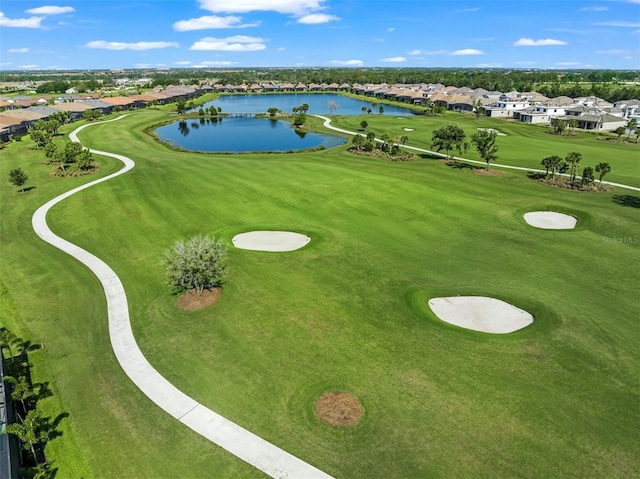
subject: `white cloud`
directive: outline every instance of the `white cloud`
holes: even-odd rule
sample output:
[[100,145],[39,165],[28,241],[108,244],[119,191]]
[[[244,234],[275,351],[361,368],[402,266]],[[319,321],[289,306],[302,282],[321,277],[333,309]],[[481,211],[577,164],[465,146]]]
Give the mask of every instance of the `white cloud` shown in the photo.
[[173,24],[173,29],[176,31],[189,31],[207,29],[238,28],[254,27],[259,25],[259,23],[247,24],[241,24],[241,17],[233,16],[228,16],[224,17],[218,16],[204,16],[202,17],[179,21]]
[[190,61],[179,61],[175,62],[176,65],[180,65],[184,66],[189,65],[193,62]]
[[530,38],[521,38],[515,42],[514,42],[513,46],[548,46],[561,45],[565,45],[568,43],[563,41],[554,39],[544,39],[534,40]]
[[397,57],[393,57],[381,59],[378,61],[382,62],[397,63],[405,62],[406,60],[406,58],[401,56],[395,56]]
[[439,55],[446,54],[449,52],[446,50],[441,50],[429,51],[416,49],[414,50],[406,53],[409,55]]
[[27,13],[38,15],[54,15],[74,12],[76,10],[72,7],[48,6],[39,7],[26,10]]
[[152,67],[152,65],[148,63],[137,63],[139,64],[135,64],[134,67],[137,68],[147,69]]
[[580,11],[599,12],[608,10],[608,7],[604,6],[587,6],[582,8],[581,7]]
[[640,27],[640,22],[615,21],[607,21],[609,22],[594,23],[594,25],[603,26],[621,27],[638,28]]
[[279,47],[278,46],[277,51],[285,51],[288,49],[285,47]]
[[312,14],[306,15],[297,20],[297,23],[304,24],[320,24],[327,23],[331,21],[336,21],[341,19],[337,16],[317,13],[316,13]]
[[387,27],[387,32],[391,32],[390,33],[395,31],[395,28],[393,27],[389,27],[388,29]]
[[134,50],[138,51],[145,50],[158,49],[172,47],[179,47],[179,44],[175,42],[139,42],[135,43],[109,42],[100,40],[98,41],[93,41],[86,43],[84,47],[97,49],[116,50]]
[[334,65],[341,66],[361,66],[365,63],[363,61],[353,59],[355,60],[340,61],[342,60],[332,60],[330,63]]
[[18,68],[23,69],[33,70],[39,68],[39,65],[35,64],[30,64],[26,65],[19,65]]
[[612,49],[610,50],[597,50],[596,54],[614,55],[618,55],[629,54],[634,53],[630,50],[618,49]]
[[581,65],[581,62],[557,62],[556,65],[563,66],[576,66]]
[[254,51],[258,51],[266,49],[266,47],[262,38],[237,35],[232,37],[222,38],[206,37],[194,43],[189,50],[222,51],[233,51],[237,52]]
[[476,65],[479,68],[502,68],[504,65],[500,63],[481,63]]
[[448,54],[453,56],[472,55],[482,55],[485,53],[480,50],[474,49],[460,49],[462,50],[457,50],[450,53]]
[[200,0],[200,8],[214,12],[237,13],[243,13],[255,11],[273,11],[283,14],[291,14],[297,16],[303,16],[316,11],[323,9],[322,4],[324,0]]
[[29,48],[13,48],[6,50],[10,53],[25,53],[29,52]]
[[42,28],[41,23],[44,17],[39,17],[37,16],[28,18],[16,19],[10,19],[5,16],[3,12],[0,12],[0,27],[33,28]]

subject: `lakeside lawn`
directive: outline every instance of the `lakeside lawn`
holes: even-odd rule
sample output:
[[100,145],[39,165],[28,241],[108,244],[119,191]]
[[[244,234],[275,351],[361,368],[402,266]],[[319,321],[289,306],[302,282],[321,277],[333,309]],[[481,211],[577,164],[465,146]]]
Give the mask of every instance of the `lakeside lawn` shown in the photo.
[[[79,135],[84,145],[129,156],[138,165],[131,172],[66,200],[51,211],[48,223],[56,233],[99,256],[119,274],[127,291],[135,336],[149,361],[176,386],[214,410],[337,478],[488,477],[631,477],[640,474],[637,458],[639,403],[637,384],[640,341],[637,324],[640,247],[636,242],[616,242],[617,238],[640,238],[639,208],[621,205],[622,194],[630,205],[639,195],[625,190],[593,194],[555,189],[529,180],[523,171],[488,177],[429,158],[403,164],[349,155],[344,148],[300,154],[207,155],[172,151],[158,144],[141,130],[168,117],[166,112],[148,110],[116,122],[87,128]],[[2,186],[0,262],[2,324],[46,347],[33,355],[36,378],[51,381],[55,396],[42,402],[50,413],[70,412],[61,425],[64,434],[50,443],[49,452],[59,468],[58,477],[262,477],[261,473],[207,442],[151,404],[120,370],[109,345],[104,299],[97,280],[82,265],[38,239],[31,230],[30,215],[45,201],[90,178],[54,179],[27,138],[1,151],[0,177],[19,165],[30,175],[30,192],[19,194],[14,187]],[[221,301],[210,309],[189,313],[177,310],[158,260],[175,241],[197,234],[216,234],[230,245],[233,234],[254,229],[285,229],[309,234],[313,242],[298,252],[273,254],[230,249],[228,278]],[[445,325],[432,315],[426,303],[430,297],[457,294],[495,296],[535,314],[535,324],[510,335],[487,335]],[[355,393],[365,409],[362,421],[353,429],[335,429],[321,423],[312,412],[316,398],[329,389]],[[578,229],[571,231],[539,231],[525,224],[523,212],[549,208],[578,216]],[[534,145],[554,136],[541,133],[510,147],[500,142],[499,163],[530,164],[507,159],[509,149],[532,163]],[[611,180],[640,184],[640,176],[625,156],[612,164]],[[357,130],[361,117],[335,118],[334,125]],[[371,128],[390,128],[396,118],[369,117]],[[410,145],[428,147],[430,135],[408,134]],[[101,158],[103,176],[119,168],[114,160]],[[465,131],[488,125],[460,116]],[[585,164],[592,165],[581,145]],[[451,117],[428,121],[453,122]]]
[[[362,132],[360,122],[365,119],[369,124],[366,131],[373,131],[378,137],[387,131],[393,139],[396,135],[405,135],[409,138],[407,145],[431,149],[432,131],[446,124],[456,124],[464,130],[470,145],[468,152],[461,154],[453,150],[454,155],[476,160],[483,161],[470,140],[471,135],[479,128],[493,128],[507,136],[497,136],[496,143],[499,147],[497,163],[506,165],[542,169],[541,160],[548,156],[557,155],[563,158],[570,152],[575,151],[582,153],[582,160],[579,166],[578,175],[586,165],[594,168],[599,162],[608,162],[611,166],[611,172],[603,180],[640,187],[640,144],[634,143],[635,138],[632,134],[629,142],[605,141],[605,137],[611,140],[617,138],[607,133],[598,134],[576,130],[570,135],[561,136],[550,134],[551,128],[547,126],[531,125],[510,120],[494,119],[483,116],[476,120],[475,115],[452,113],[447,113],[444,117],[420,116],[401,117],[382,115],[336,116],[332,120],[332,125],[353,131]],[[405,131],[407,127],[414,131]],[[626,134],[621,138],[626,141]]]

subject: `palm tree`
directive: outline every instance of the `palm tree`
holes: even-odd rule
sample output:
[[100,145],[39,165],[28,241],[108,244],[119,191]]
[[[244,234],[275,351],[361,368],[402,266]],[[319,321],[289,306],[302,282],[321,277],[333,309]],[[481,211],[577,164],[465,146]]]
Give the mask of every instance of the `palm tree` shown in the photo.
[[32,399],[36,397],[36,395],[31,385],[25,376],[21,376],[17,379],[12,376],[5,376],[5,380],[12,385],[11,398],[14,401],[20,401],[23,409],[22,415],[26,414],[28,408],[26,403],[30,403]]
[[635,130],[638,124],[638,123],[637,119],[633,118],[628,121],[627,126],[628,131],[627,140],[629,140],[631,132]]
[[575,179],[577,173],[577,169],[582,157],[581,153],[577,152],[569,152],[566,157],[566,161],[570,167],[570,181],[573,188]]
[[546,169],[546,176],[551,170],[552,182],[554,179],[554,175],[560,164],[562,162],[562,158],[556,155],[555,155],[544,158],[541,163]]
[[370,132],[367,133],[366,137],[368,141],[373,143],[375,139],[375,133],[370,131]]
[[618,137],[618,141],[620,140],[621,136],[621,135],[625,133],[626,129],[624,126],[620,126],[614,130],[614,132]]
[[14,354],[11,346],[17,341],[17,336],[5,327],[1,327],[0,330],[0,351],[4,348],[8,349],[10,358],[13,358]]
[[42,413],[38,410],[34,409],[28,412],[24,419],[20,418],[20,422],[6,425],[6,433],[17,436],[22,444],[25,450],[30,450],[37,465],[40,461],[35,448],[47,440],[46,422],[41,416]]
[[388,142],[391,141],[391,136],[387,133],[383,133],[380,138],[382,141],[383,142],[381,148],[382,151],[386,151]]
[[612,170],[609,164],[610,163],[604,162],[600,162],[602,163],[597,164],[595,168],[595,172],[600,174],[599,175],[599,184],[601,185],[603,177]]

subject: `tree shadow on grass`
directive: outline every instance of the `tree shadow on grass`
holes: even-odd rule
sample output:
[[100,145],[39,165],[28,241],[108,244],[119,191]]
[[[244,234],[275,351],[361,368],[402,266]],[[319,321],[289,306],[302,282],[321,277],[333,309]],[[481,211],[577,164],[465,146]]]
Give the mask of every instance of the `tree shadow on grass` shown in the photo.
[[612,201],[622,206],[626,206],[636,208],[640,208],[640,196],[628,195],[615,195],[612,197]]
[[453,168],[451,169],[468,170],[477,170],[482,168],[465,162],[450,161],[446,163],[448,167]]
[[548,176],[543,173],[537,172],[531,172],[531,171],[527,173],[527,176],[529,179],[536,180],[536,181],[544,178]]

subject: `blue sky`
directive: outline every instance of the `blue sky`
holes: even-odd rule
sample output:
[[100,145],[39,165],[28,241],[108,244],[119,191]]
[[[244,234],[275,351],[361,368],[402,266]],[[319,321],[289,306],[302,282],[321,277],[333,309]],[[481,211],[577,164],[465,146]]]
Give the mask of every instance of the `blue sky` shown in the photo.
[[0,70],[23,70],[216,67],[223,68],[261,67],[472,67],[565,69],[584,68],[640,69],[640,0],[548,1],[314,0],[67,0],[3,0],[0,4]]

